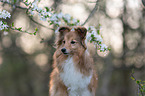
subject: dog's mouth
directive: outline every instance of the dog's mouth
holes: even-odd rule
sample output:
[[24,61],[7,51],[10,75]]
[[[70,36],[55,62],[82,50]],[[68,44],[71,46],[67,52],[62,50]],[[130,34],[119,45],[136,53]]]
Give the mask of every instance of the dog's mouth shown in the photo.
[[64,52],[62,52],[63,54],[68,55],[70,53]]

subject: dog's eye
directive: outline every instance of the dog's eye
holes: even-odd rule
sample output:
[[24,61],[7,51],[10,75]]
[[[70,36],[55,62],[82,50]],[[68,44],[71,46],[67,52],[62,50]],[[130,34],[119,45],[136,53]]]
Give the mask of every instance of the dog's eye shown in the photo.
[[71,41],[71,44],[75,44],[76,42],[75,41]]
[[65,44],[65,41],[62,42]]

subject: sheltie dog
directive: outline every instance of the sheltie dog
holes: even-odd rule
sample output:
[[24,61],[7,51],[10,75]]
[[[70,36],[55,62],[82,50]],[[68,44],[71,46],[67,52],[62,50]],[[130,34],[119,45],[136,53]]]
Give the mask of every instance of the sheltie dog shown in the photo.
[[53,70],[50,77],[49,90],[49,96],[95,96],[97,84],[97,78],[96,73],[93,66],[93,62],[92,58],[90,58],[88,51],[87,53],[87,48],[85,42],[85,41],[87,30],[85,27],[81,27],[81,26],[73,28],[73,31],[71,27],[70,27],[65,26],[67,27],[60,27],[59,30],[59,34],[56,41],[56,52],[55,52],[53,57],[54,61],[53,66]]

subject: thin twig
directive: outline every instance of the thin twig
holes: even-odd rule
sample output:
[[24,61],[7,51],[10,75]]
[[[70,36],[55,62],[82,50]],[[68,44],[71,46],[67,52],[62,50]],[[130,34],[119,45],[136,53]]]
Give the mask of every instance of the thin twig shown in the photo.
[[85,25],[94,14],[95,14],[96,10],[99,10],[98,1],[100,0],[97,0],[95,6],[91,12],[88,17],[85,21],[81,26]]
[[36,21],[30,16],[29,15],[30,20],[39,25],[48,29],[50,29],[54,31],[54,29],[52,28],[50,28]]
[[14,30],[24,33],[32,34],[30,32],[21,30],[16,29],[9,26],[10,29]]
[[[133,74],[133,72],[131,75],[134,79],[134,81],[138,81],[137,80]],[[140,83],[138,84],[139,88],[138,86],[139,90],[143,89],[142,88],[142,87]],[[144,96],[143,92],[141,90],[140,92],[142,96]]]

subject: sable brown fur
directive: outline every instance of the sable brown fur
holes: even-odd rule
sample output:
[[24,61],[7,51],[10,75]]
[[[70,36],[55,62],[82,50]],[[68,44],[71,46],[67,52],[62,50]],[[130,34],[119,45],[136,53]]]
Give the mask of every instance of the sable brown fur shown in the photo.
[[[53,61],[54,59],[53,66],[53,70],[50,77],[49,90],[49,96],[77,96],[75,95],[70,95],[73,94],[79,94],[79,96],[87,96],[86,94],[89,94],[89,96],[95,96],[97,84],[97,78],[96,73],[94,69],[93,60],[86,51],[87,48],[85,44],[85,38],[87,31],[85,27],[75,27],[75,31],[71,31],[71,28],[66,26],[67,27],[61,27],[59,30],[59,34],[57,38],[56,39],[56,50],[53,56]],[[66,78],[66,82],[65,83],[65,79],[61,77],[61,74],[63,74],[62,77],[65,73],[65,67],[64,67],[67,63],[63,63],[67,60],[69,60],[69,58],[73,58],[72,61],[72,63],[74,67],[73,71],[78,73],[79,74],[78,77],[76,75],[76,79],[79,78],[81,78],[84,83],[88,87],[81,87],[84,85],[79,85],[75,86],[75,84],[68,87],[67,82],[71,83],[71,81],[69,82]],[[79,88],[78,90],[74,89],[72,92],[72,88]],[[71,62],[68,62],[68,64],[72,65],[71,64]],[[86,78],[88,78],[83,80],[84,77]],[[83,77],[79,77],[79,76],[83,76]],[[68,78],[70,78],[69,75]],[[73,80],[75,78],[74,76]],[[71,68],[70,69],[71,71]],[[89,80],[91,81],[88,81]],[[73,84],[73,81],[72,82]],[[79,90],[81,91],[78,91]],[[85,90],[87,91],[84,91]]]

